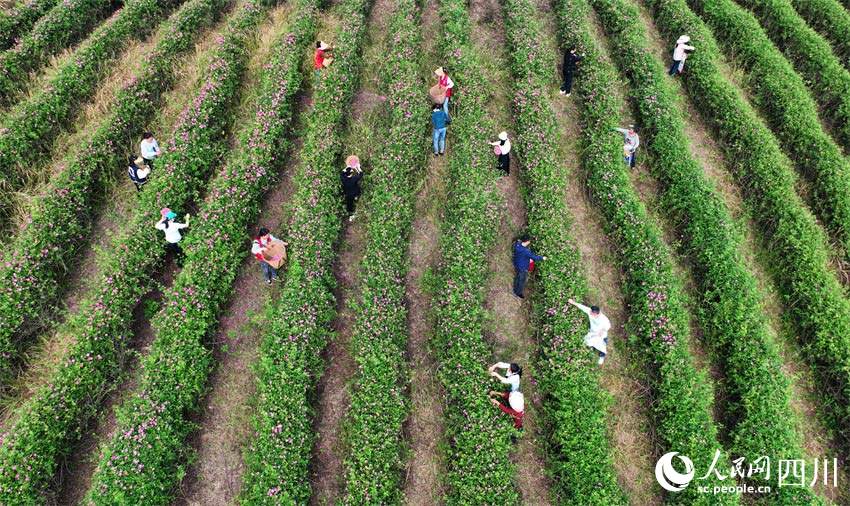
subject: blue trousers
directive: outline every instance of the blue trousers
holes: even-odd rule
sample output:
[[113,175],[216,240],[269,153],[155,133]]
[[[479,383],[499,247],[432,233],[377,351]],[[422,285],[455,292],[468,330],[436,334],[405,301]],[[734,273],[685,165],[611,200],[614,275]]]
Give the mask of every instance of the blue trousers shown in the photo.
[[266,262],[260,262],[262,267],[264,276],[267,281],[270,281],[272,277],[277,278],[278,276],[278,270],[274,268]]
[[433,146],[435,154],[445,152],[445,140],[447,128],[443,127],[438,129],[436,127],[433,131]]
[[526,283],[528,272],[527,270],[522,270],[516,269],[514,281],[514,286],[513,290],[515,295],[519,296],[523,296],[523,291]]

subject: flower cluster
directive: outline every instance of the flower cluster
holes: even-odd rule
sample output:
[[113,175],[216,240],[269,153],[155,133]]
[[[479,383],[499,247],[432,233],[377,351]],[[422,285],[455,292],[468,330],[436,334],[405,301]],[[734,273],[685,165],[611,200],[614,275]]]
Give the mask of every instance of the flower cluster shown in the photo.
[[549,102],[554,54],[543,44],[539,16],[533,3],[528,0],[507,0],[505,4],[506,33],[511,53],[511,69],[515,79],[514,115],[517,123],[517,146],[524,156],[524,180],[530,191],[525,193],[530,233],[534,236],[537,248],[550,254],[539,270],[535,304],[539,326],[538,338],[541,346],[538,364],[539,388],[545,400],[542,404],[543,425],[550,442],[549,467],[553,477],[553,496],[565,503],[579,501],[594,504],[622,504],[627,502],[617,483],[611,452],[611,444],[605,421],[609,400],[597,381],[595,358],[587,349],[582,338],[588,326],[585,314],[569,307],[568,298],[580,299],[586,291],[579,250],[570,231],[576,226],[568,207],[566,169],[559,169],[556,119]]
[[18,40],[33,28],[34,25],[51,9],[55,6],[58,0],[29,0],[24,2],[16,3],[9,12],[4,12],[0,13],[0,35],[0,50],[6,50],[16,44]]
[[0,137],[0,178],[5,179],[11,189],[17,189],[21,183],[27,179],[28,170],[24,169],[40,160],[63,128],[75,118],[81,109],[79,104],[95,93],[99,83],[130,41],[142,37],[164,17],[163,0],[129,0],[126,5],[93,33],[68,61],[34,98],[18,105],[4,122],[3,133]]
[[408,267],[408,243],[413,217],[413,176],[424,161],[421,141],[424,126],[421,118],[429,112],[422,102],[422,84],[419,78],[420,63],[417,54],[421,37],[415,0],[396,0],[388,26],[386,59],[383,66],[391,125],[380,136],[389,140],[381,148],[370,173],[371,188],[366,205],[368,216],[366,249],[362,263],[361,293],[352,344],[354,359],[358,366],[344,438],[350,451],[344,459],[345,493],[342,504],[392,504],[400,502],[399,492],[405,463],[403,425],[410,411],[405,393],[409,381],[405,360],[408,329],[406,317],[404,278]]
[[220,308],[232,291],[232,284],[246,251],[245,230],[260,213],[261,197],[272,181],[289,144],[287,140],[295,97],[301,85],[300,64],[304,53],[313,39],[315,10],[312,0],[304,0],[297,6],[295,18],[276,42],[268,63],[263,68],[263,80],[254,121],[242,136],[240,156],[226,166],[213,182],[187,241],[187,264],[165,296],[168,302],[154,321],[156,337],[141,366],[142,373],[136,393],[119,412],[118,428],[103,449],[87,500],[92,504],[112,504],[125,501],[154,504],[171,502],[179,476],[178,468],[186,459],[186,440],[193,426],[186,416],[197,408],[213,361],[204,341],[217,322]]
[[308,114],[299,170],[295,177],[298,190],[293,197],[293,213],[289,226],[289,272],[279,300],[270,309],[258,366],[258,413],[254,421],[257,436],[245,456],[248,469],[243,479],[242,502],[252,504],[307,504],[311,492],[308,475],[313,439],[311,399],[322,368],[320,353],[332,336],[330,326],[337,313],[333,293],[335,279],[332,268],[335,257],[334,245],[341,231],[338,160],[342,150],[340,130],[356,84],[365,34],[365,16],[370,4],[367,0],[343,0],[339,5],[341,24],[337,35],[334,65],[323,70],[313,98],[314,107]]
[[121,354],[125,347],[125,338],[132,319],[132,311],[151,284],[150,275],[163,258],[162,234],[153,228],[162,207],[182,208],[187,205],[226,151],[224,136],[231,118],[229,103],[234,98],[247,61],[246,44],[263,12],[255,4],[245,3],[238,9],[215,49],[203,77],[202,100],[193,102],[183,113],[181,119],[157,164],[157,176],[139,196],[138,210],[126,229],[117,235],[100,279],[95,285],[94,295],[83,304],[85,309],[73,317],[72,328],[81,328],[49,382],[18,410],[15,420],[0,437],[0,503],[40,504],[40,494],[53,478],[62,455],[67,454],[70,446],[80,435],[81,428],[96,411],[100,395],[119,371]]
[[[648,219],[646,211],[632,187],[626,167],[619,155],[622,139],[610,131],[613,119],[619,117],[620,104],[615,71],[596,43],[588,26],[589,9],[584,0],[559,0],[557,17],[564,45],[577,47],[584,56],[578,69],[577,90],[582,100],[581,116],[583,124],[583,163],[591,196],[603,216],[606,233],[618,248],[623,274],[623,288],[630,316],[627,326],[646,363],[656,403],[653,407],[656,434],[666,447],[690,456],[698,468],[708,468],[718,444],[716,427],[712,418],[712,394],[705,374],[694,369],[688,347],[688,321],[680,281],[672,271],[670,253],[661,238],[659,228]],[[692,488],[675,495],[676,500],[691,504],[700,504],[707,499]],[[737,502],[737,496],[711,497],[718,504],[728,501]],[[720,482],[707,480],[706,485]]]
[[155,49],[147,55],[143,72],[123,85],[110,107],[111,113],[82,147],[74,151],[51,182],[51,191],[35,199],[33,212],[13,242],[9,244],[0,264],[0,384],[6,385],[28,343],[23,337],[32,334],[33,325],[58,304],[60,284],[79,249],[89,240],[95,198],[104,191],[101,181],[117,171],[124,178],[127,153],[137,150],[140,125],[155,112],[164,91],[170,88],[173,81],[173,67],[177,57],[191,46],[195,35],[212,20],[214,13],[226,3],[222,0],[191,0],[182,6],[162,30]]
[[801,341],[801,349],[823,383],[823,390],[830,393],[832,407],[828,410],[831,423],[839,433],[846,433],[846,418],[850,412],[850,302],[846,299],[844,290],[829,267],[826,236],[795,191],[790,166],[785,158],[776,156],[781,147],[739,91],[729,85],[717,63],[717,45],[709,31],[682,0],[651,0],[660,29],[669,36],[675,33],[689,33],[705,50],[694,54],[688,61],[686,90],[715,128],[730,161],[729,168],[742,190],[753,216],[764,236],[778,289],[786,303],[787,321],[792,323]]
[[[620,67],[639,70],[628,73],[639,98],[637,106],[644,129],[653,133],[645,137],[654,161],[650,169],[662,182],[661,201],[680,228],[682,240],[679,247],[691,260],[700,296],[699,324],[705,333],[704,343],[720,357],[726,375],[725,392],[737,401],[726,404],[731,443],[727,448],[735,455],[761,455],[768,449],[779,459],[784,455],[799,455],[803,451],[795,434],[796,421],[791,410],[789,383],[783,374],[776,374],[782,360],[760,309],[762,302],[755,279],[738,253],[743,243],[741,235],[730,226],[731,218],[722,201],[702,174],[701,166],[690,156],[685,127],[674,104],[675,92],[660,62],[648,49],[648,35],[643,25],[623,22],[623,16],[638,15],[638,8],[628,0],[592,1],[605,28],[610,34]],[[781,487],[772,491],[772,501],[787,504],[801,504],[811,499],[808,489]],[[750,30],[750,37],[758,30]]]

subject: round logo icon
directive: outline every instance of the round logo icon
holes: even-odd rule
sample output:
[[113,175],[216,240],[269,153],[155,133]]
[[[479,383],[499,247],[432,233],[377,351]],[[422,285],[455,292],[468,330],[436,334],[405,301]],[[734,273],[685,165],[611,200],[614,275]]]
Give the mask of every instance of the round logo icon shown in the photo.
[[[677,492],[683,490],[690,482],[693,478],[695,473],[693,463],[689,458],[682,455],[678,455],[678,452],[669,452],[661,457],[656,465],[655,472],[658,483],[665,489],[672,492]],[[685,464],[685,473],[681,474],[674,470],[672,462],[673,457],[676,456]]]

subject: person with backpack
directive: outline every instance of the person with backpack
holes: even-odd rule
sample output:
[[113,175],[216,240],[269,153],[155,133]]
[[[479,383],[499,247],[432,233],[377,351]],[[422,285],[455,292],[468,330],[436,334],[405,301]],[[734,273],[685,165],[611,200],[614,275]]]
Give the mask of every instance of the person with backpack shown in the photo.
[[267,250],[270,244],[273,242],[281,243],[284,248],[289,244],[273,236],[267,228],[261,228],[252,243],[251,253],[257,258],[261,265],[266,284],[271,284],[272,280],[281,281],[277,268],[272,267],[264,257],[263,252]]
[[515,274],[513,292],[514,296],[520,299],[524,299],[523,291],[525,286],[529,270],[533,270],[533,261],[545,261],[547,257],[534,254],[529,248],[532,239],[525,233],[515,242],[513,256],[513,262],[515,269]]
[[359,157],[352,155],[346,159],[346,168],[341,171],[340,176],[342,189],[345,199],[346,210],[349,215],[349,222],[353,221],[355,216],[355,203],[361,194],[359,183],[363,176],[363,172],[360,166]]
[[137,188],[137,192],[140,192],[142,187],[148,182],[147,178],[151,171],[150,167],[144,164],[144,160],[141,156],[135,159],[131,156],[127,158],[129,163],[128,168],[128,174],[131,180]]
[[[497,362],[489,367],[488,371],[491,376],[499,380],[503,384],[510,385],[512,391],[520,391],[520,380],[522,373],[522,369],[518,364],[514,363]],[[506,376],[502,376],[495,370],[499,368],[506,370]]]
[[688,56],[687,51],[695,51],[696,48],[687,44],[691,40],[689,36],[683,34],[676,42],[673,54],[673,64],[669,71],[669,76],[673,77],[677,74],[681,74],[683,72],[685,60]]
[[578,308],[588,316],[590,324],[590,331],[585,335],[584,340],[585,344],[599,352],[599,356],[598,365],[603,364],[607,353],[607,334],[611,327],[609,319],[603,314],[598,306],[592,306],[588,307],[576,302],[573,298],[569,298],[568,303]]
[[569,97],[571,93],[573,78],[577,62],[581,60],[582,57],[576,54],[576,49],[573,45],[564,55],[562,70],[563,78],[562,85],[560,91],[561,94]]
[[156,140],[151,132],[144,132],[142,140],[140,144],[140,152],[145,164],[152,168],[154,167],[154,161],[162,152]]
[[433,126],[433,148],[435,156],[443,155],[445,153],[446,143],[446,136],[448,121],[448,116],[438,103],[432,106],[432,112],[431,119]]
[[179,267],[183,266],[185,255],[179,243],[182,238],[180,230],[189,227],[190,214],[186,213],[185,218],[186,223],[180,223],[173,221],[178,215],[166,207],[162,212],[162,217],[155,226],[155,228],[164,232],[168,250],[174,253],[176,262]]
[[[521,431],[523,427],[524,409],[524,396],[520,391],[500,392],[490,390],[488,394],[488,398],[492,404],[500,409],[504,413],[512,416],[514,420],[514,428]],[[500,397],[498,399],[492,396]],[[512,437],[514,441],[516,440]]]

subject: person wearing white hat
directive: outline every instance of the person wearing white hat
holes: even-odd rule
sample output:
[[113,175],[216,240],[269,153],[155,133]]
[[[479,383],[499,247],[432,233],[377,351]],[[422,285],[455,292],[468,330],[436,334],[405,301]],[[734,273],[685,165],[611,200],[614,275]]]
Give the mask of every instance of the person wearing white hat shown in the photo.
[[498,167],[504,174],[504,176],[509,176],[510,166],[510,158],[509,154],[511,149],[511,144],[508,138],[508,133],[504,131],[499,133],[498,140],[494,142],[489,142],[489,144],[496,147],[494,150],[498,156]]
[[438,85],[445,90],[445,98],[442,105],[443,109],[447,116],[449,115],[448,107],[454,83],[449,76],[443,67],[438,67],[434,72],[438,79]]
[[687,51],[693,51],[697,48],[686,44],[691,40],[689,36],[683,34],[676,42],[673,54],[673,64],[670,69],[669,74],[670,76],[674,76],[678,73],[682,73],[684,67],[684,63],[687,57]]
[[576,302],[573,298],[569,298],[568,303],[578,308],[588,316],[590,324],[590,331],[585,335],[584,340],[586,345],[597,350],[599,354],[598,364],[603,365],[607,350],[607,334],[611,327],[609,319],[603,314],[598,306],[594,306],[588,307]]
[[[504,392],[490,391],[488,397],[493,405],[497,406],[503,412],[514,417],[514,428],[518,430],[522,430],[524,413],[524,397],[522,393],[518,391]],[[493,398],[494,395],[500,397],[500,399]]]
[[316,49],[314,57],[314,73],[316,82],[318,82],[323,68],[329,65],[333,60],[333,58],[325,56],[325,52],[333,50],[333,48],[324,41],[316,41]]
[[178,215],[167,208],[162,211],[162,217],[155,226],[156,229],[164,231],[168,249],[175,254],[175,260],[178,266],[182,267],[185,256],[182,249],[179,244],[182,237],[180,230],[189,227],[190,216],[187,212],[185,219],[186,223],[180,223],[173,221]]

